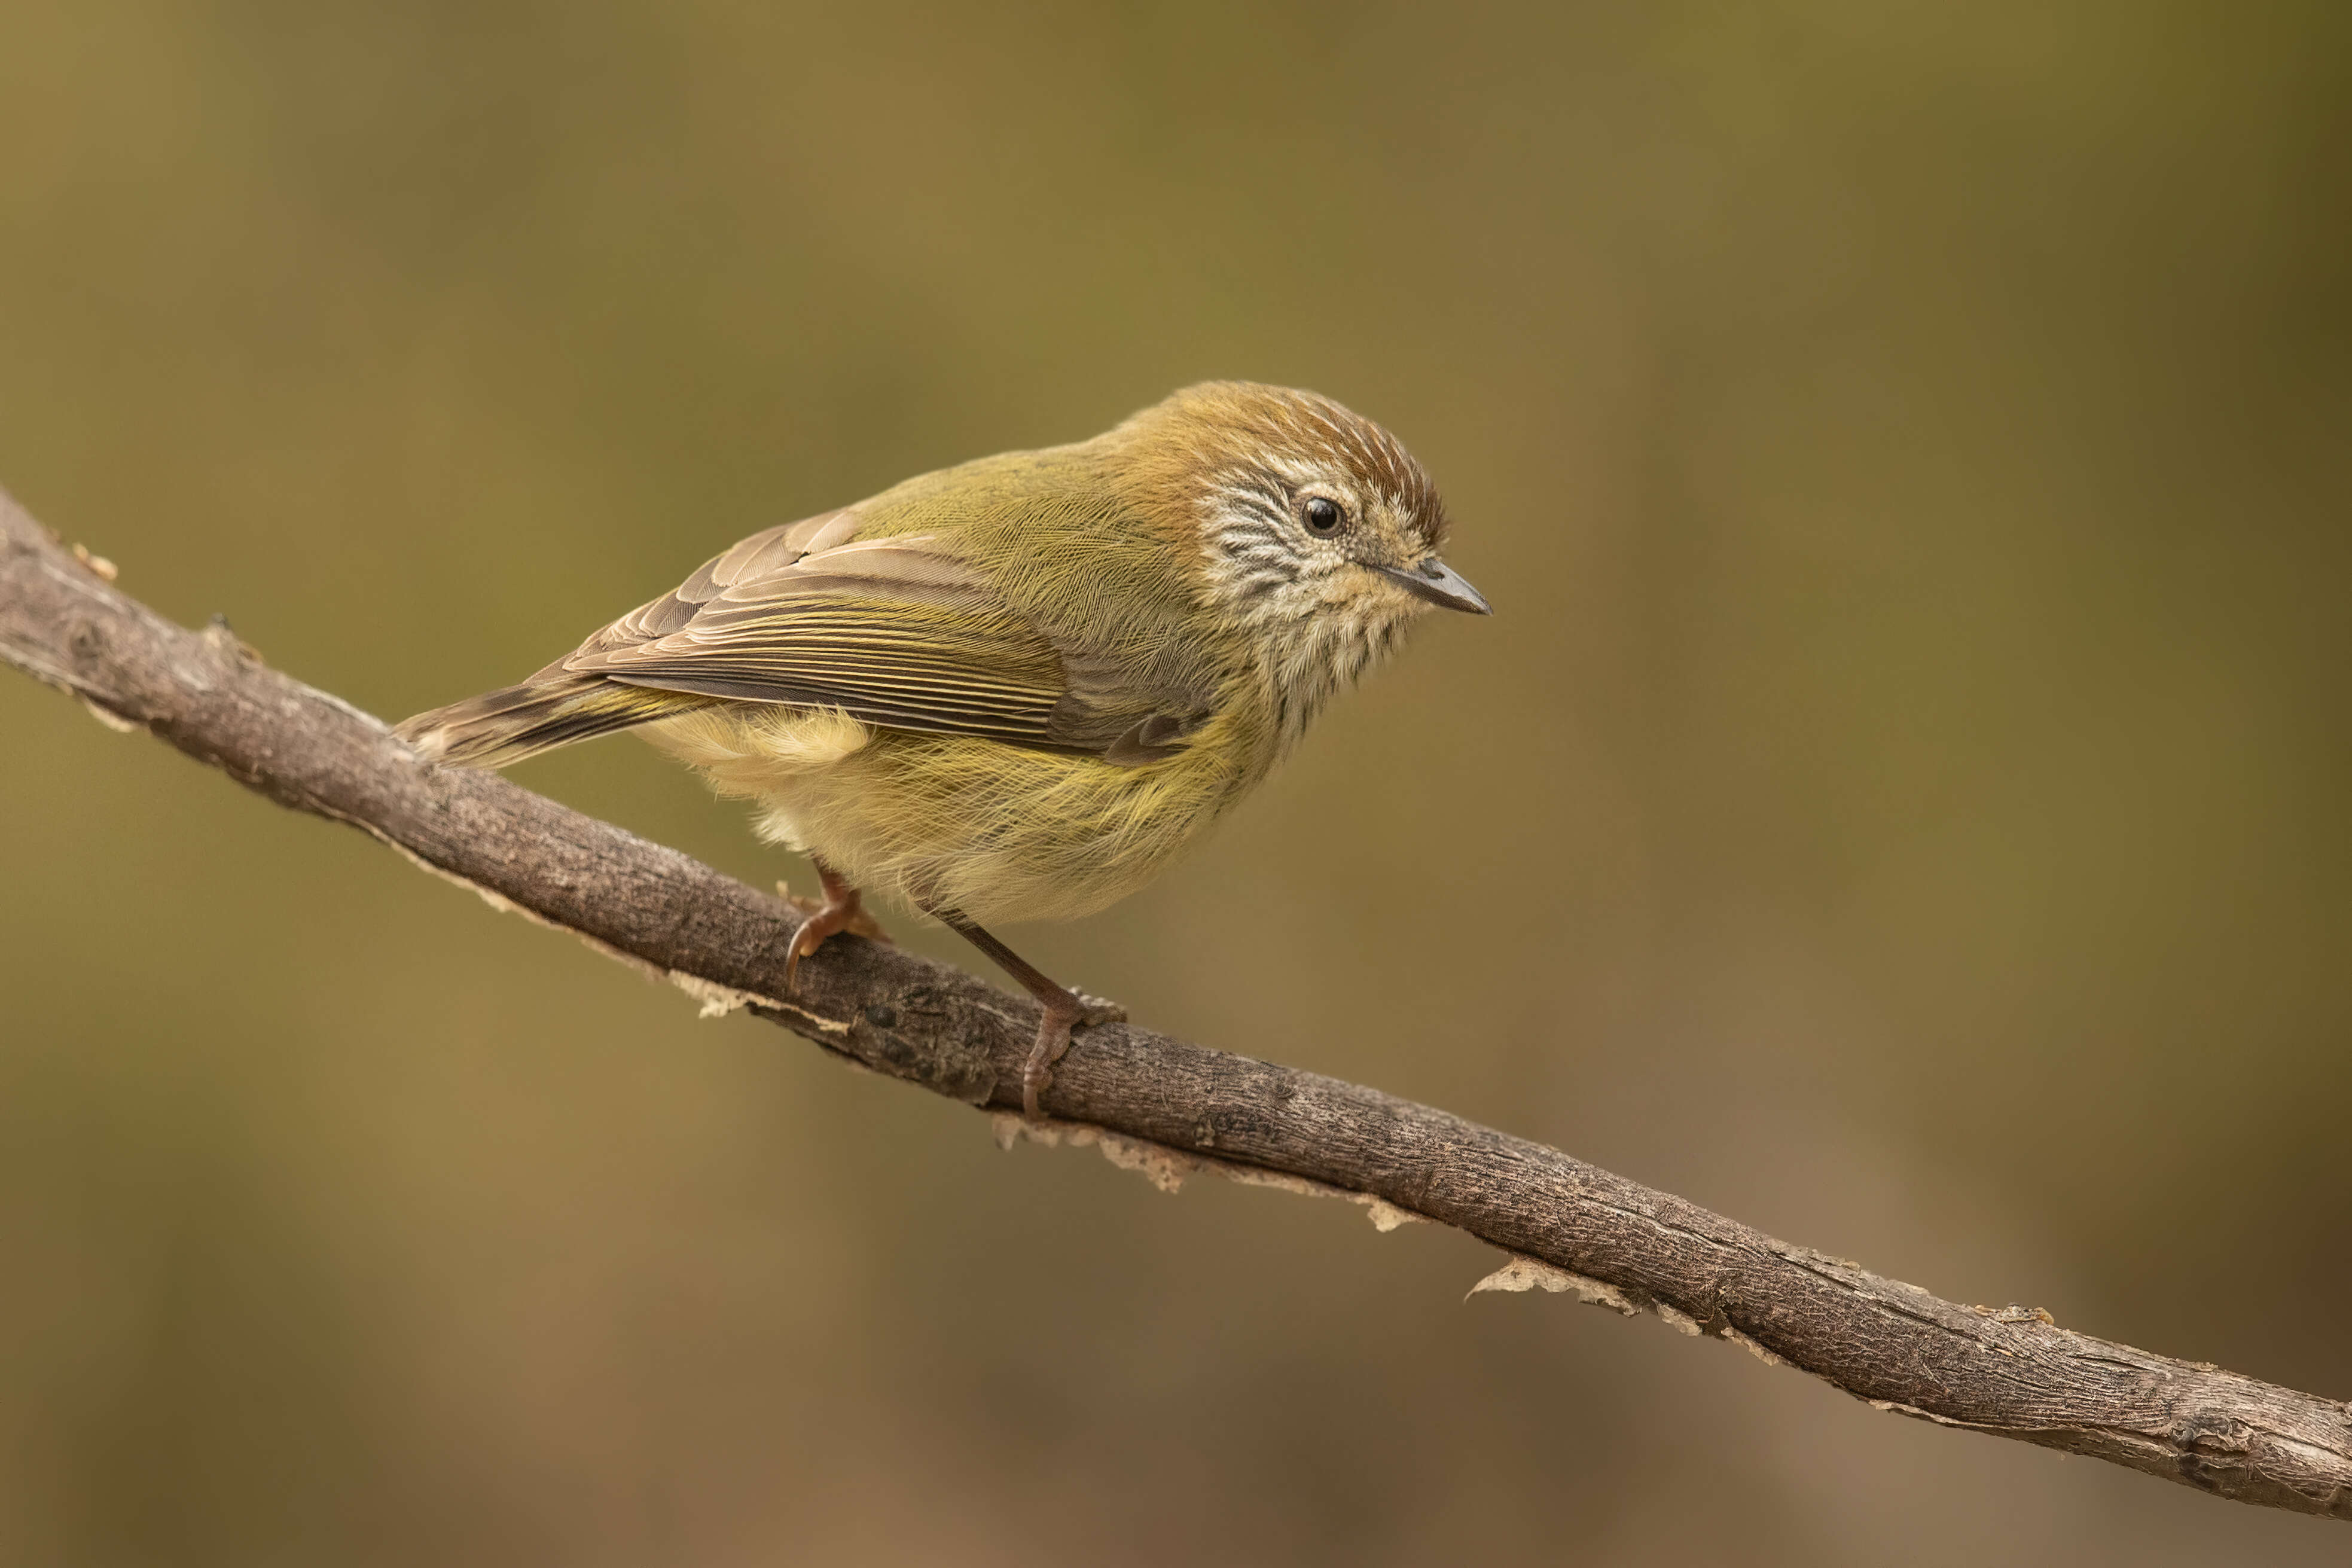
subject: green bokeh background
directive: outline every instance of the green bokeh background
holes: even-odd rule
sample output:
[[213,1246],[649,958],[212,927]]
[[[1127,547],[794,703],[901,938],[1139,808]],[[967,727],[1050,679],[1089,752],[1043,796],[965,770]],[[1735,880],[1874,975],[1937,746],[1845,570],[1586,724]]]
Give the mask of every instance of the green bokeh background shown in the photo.
[[[1441,1102],[1964,1300],[2043,1305],[2063,1323],[2338,1396],[2352,1395],[2352,483],[2347,483],[2352,12],[2340,5],[1887,4],[929,7],[16,0],[0,15],[0,484],[174,617],[225,614],[276,665],[391,717],[514,678],[741,534],[972,454],[1083,437],[1187,380],[1235,374],[1316,386],[1390,424],[1439,478],[1494,619],[1434,623],[1176,875],[1090,922],[1010,932],[1037,960],[1171,1031]],[[2343,1527],[2234,1508],[2096,1464],[1894,1419],[1732,1350],[1537,1297],[1462,1299],[1493,1255],[1427,1226],[1377,1237],[1355,1210],[1209,1182],[1170,1200],[1084,1152],[997,1151],[971,1112],[839,1068],[755,1021],[698,1022],[690,1003],[10,677],[0,695],[0,1555],[22,1563],[2341,1563]],[[751,879],[805,878],[686,776],[625,739],[527,764],[521,781]]]

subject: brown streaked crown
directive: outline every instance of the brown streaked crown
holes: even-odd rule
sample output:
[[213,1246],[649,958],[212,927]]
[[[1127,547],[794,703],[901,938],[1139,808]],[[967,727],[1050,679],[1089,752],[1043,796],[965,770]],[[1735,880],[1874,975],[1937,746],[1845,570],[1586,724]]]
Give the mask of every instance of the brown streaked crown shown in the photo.
[[1199,494],[1203,485],[1228,486],[1243,474],[1262,473],[1275,479],[1291,459],[1337,463],[1391,502],[1426,550],[1442,547],[1450,525],[1443,500],[1427,473],[1392,433],[1331,399],[1310,391],[1244,381],[1212,381],[1181,389],[1118,426],[1110,435],[1133,455],[1136,479],[1172,501]]

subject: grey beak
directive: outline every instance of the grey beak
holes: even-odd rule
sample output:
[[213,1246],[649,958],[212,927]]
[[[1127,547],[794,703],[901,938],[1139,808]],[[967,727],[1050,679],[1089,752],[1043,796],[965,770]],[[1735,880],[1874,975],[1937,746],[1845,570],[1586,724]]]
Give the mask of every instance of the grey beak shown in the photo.
[[1492,614],[1490,606],[1482,595],[1466,580],[1433,554],[1409,567],[1377,566],[1373,569],[1386,574],[1418,595],[1442,607],[1481,615]]

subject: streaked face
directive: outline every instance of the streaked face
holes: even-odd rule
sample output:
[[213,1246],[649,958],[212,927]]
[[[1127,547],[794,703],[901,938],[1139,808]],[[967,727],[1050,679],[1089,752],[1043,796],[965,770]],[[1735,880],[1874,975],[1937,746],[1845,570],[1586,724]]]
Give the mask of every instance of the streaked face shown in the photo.
[[1423,470],[1387,431],[1315,395],[1252,387],[1236,395],[1199,500],[1209,589],[1256,644],[1262,667],[1297,727],[1395,646],[1406,626],[1433,606],[1486,613],[1485,599],[1435,554],[1447,525],[1443,503]]

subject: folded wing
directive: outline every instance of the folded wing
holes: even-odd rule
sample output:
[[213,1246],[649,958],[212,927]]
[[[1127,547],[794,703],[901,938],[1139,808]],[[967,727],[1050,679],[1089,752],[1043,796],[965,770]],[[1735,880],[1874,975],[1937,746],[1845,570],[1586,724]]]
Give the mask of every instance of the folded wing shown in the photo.
[[855,512],[832,513],[751,537],[706,565],[672,593],[616,621],[549,671],[730,700],[831,707],[880,726],[982,737],[1016,744],[1052,747],[1054,713],[1066,689],[1059,656],[1044,637],[1000,602],[982,577],[922,535],[856,540]]
[[616,620],[523,683],[407,721],[399,731],[428,754],[459,765],[501,765],[541,750],[723,700],[837,709],[877,727],[964,736],[1140,765],[1175,754],[1208,707],[1198,683],[1155,680],[1120,658],[1058,647],[1003,598],[981,572],[928,534],[859,539],[860,514],[849,508],[753,534],[704,565],[676,590]]

